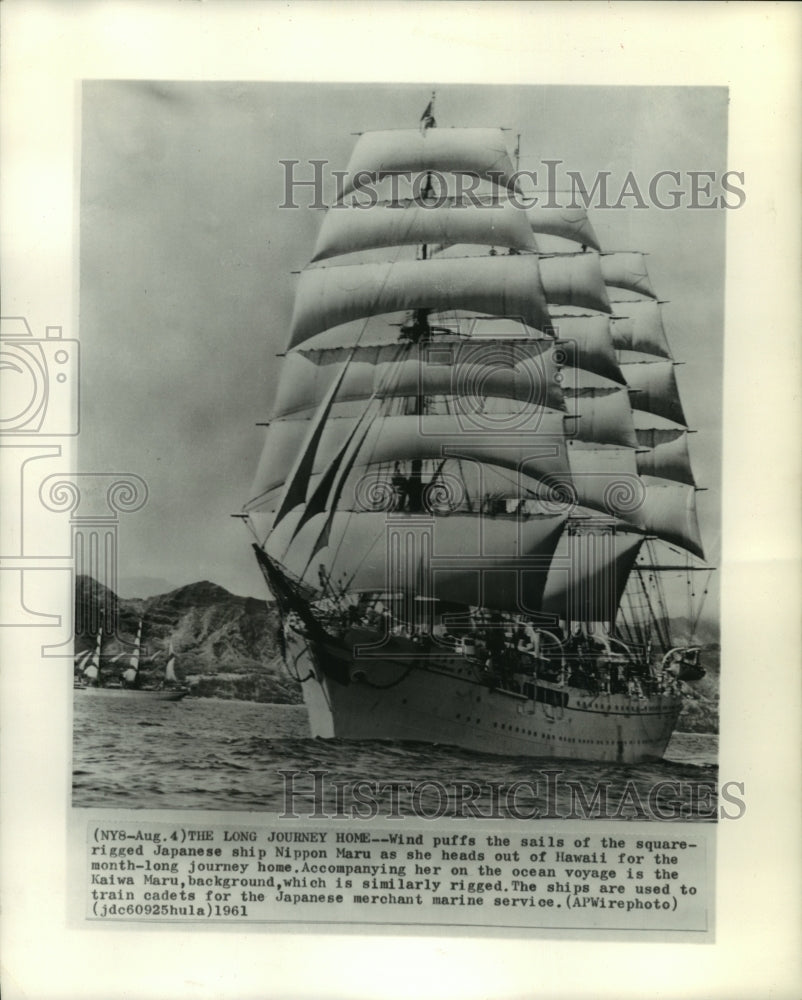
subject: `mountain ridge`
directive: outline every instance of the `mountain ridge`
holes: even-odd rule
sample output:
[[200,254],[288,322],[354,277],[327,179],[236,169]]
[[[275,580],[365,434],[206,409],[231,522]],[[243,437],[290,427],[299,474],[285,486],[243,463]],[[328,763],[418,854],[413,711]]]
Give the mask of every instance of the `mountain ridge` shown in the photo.
[[176,671],[180,679],[189,684],[193,695],[244,699],[297,705],[301,700],[300,688],[282,669],[277,638],[279,619],[277,609],[264,601],[235,595],[211,581],[202,581],[146,598],[122,598],[90,576],[78,576],[75,587],[75,654],[94,648],[101,608],[108,609],[117,625],[103,643],[104,660],[132,649],[138,625],[142,621],[142,650],[141,673],[146,682],[160,673],[171,645],[176,658]]

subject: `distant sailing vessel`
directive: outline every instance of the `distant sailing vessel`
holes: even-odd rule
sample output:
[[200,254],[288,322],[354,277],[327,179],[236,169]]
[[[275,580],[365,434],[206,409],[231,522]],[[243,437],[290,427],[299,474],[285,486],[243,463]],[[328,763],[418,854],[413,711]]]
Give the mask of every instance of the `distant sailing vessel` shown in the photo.
[[[94,649],[88,650],[76,657],[76,676],[73,689],[86,694],[127,696],[165,701],[178,701],[187,695],[189,689],[178,684],[175,672],[175,655],[170,641],[162,684],[142,686],[140,673],[142,622],[140,618],[133,650],[130,654],[122,653],[111,657],[104,666],[102,650],[104,631],[102,621],[97,633]],[[112,673],[110,666],[121,663],[125,664],[119,674]]]
[[[704,569],[685,422],[658,302],[640,252],[603,252],[585,210],[543,208],[521,194],[501,129],[436,127],[431,100],[418,129],[363,133],[356,142],[344,187],[324,217],[310,265],[300,274],[289,342],[252,499],[245,507],[259,564],[280,609],[286,666],[303,688],[314,736],[429,741],[489,752],[632,762],[662,756],[682,709],[684,682],[702,677],[698,647],[671,642],[671,589],[660,586],[665,574]],[[359,198],[393,184],[388,200]]]

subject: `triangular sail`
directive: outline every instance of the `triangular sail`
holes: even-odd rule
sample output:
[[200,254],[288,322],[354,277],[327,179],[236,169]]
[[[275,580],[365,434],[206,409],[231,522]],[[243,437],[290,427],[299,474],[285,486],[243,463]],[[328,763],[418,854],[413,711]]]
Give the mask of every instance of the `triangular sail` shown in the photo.
[[88,682],[95,685],[99,685],[101,677],[101,656],[103,636],[103,616],[101,611],[101,619],[96,638],[95,647],[89,659],[86,663],[83,673]]
[[177,683],[177,677],[175,671],[175,665],[176,657],[173,648],[172,640],[170,640],[168,647],[168,657],[166,662],[164,680],[168,683]]
[[133,686],[137,680],[140,662],[141,650],[141,638],[143,623],[140,618],[138,626],[133,650],[128,659],[128,665],[123,671],[123,679],[128,686]]
[[321,402],[316,418],[309,427],[308,434],[288,479],[284,495],[276,515],[277,524],[291,508],[304,502],[309,479],[312,472],[321,438],[325,428],[325,422],[338,389],[346,370],[347,364],[335,379]]

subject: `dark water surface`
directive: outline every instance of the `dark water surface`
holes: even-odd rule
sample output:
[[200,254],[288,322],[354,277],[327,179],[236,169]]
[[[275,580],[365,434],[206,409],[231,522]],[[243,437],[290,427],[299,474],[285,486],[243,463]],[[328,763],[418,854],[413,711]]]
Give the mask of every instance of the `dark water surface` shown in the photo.
[[[175,703],[92,697],[77,692],[74,699],[73,805],[112,808],[253,810],[311,816],[318,800],[325,814],[370,818],[370,811],[381,816],[444,816],[573,818],[715,820],[718,738],[710,734],[674,734],[664,760],[634,765],[490,755],[448,746],[311,739],[304,707],[192,698]],[[324,792],[322,800],[312,795],[315,779]],[[285,792],[292,782],[294,796],[285,803]],[[593,794],[602,788],[602,798],[593,805]],[[293,780],[279,771],[298,772]]]

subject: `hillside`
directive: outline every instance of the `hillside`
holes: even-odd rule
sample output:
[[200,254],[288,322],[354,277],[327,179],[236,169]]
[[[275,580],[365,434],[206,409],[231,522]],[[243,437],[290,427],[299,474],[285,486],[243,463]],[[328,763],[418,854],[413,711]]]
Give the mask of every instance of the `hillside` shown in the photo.
[[243,699],[279,703],[300,703],[300,688],[284,673],[275,636],[279,625],[278,612],[264,601],[233,595],[221,587],[207,581],[181,587],[168,593],[144,599],[119,599],[91,577],[82,576],[76,580],[76,654],[94,646],[94,636],[88,627],[80,634],[80,623],[97,620],[98,606],[108,602],[117,603],[118,633],[104,641],[103,652],[108,658],[132,647],[140,617],[143,622],[141,671],[145,680],[160,674],[165,662],[168,644],[172,642],[179,679],[191,685],[193,695]]

